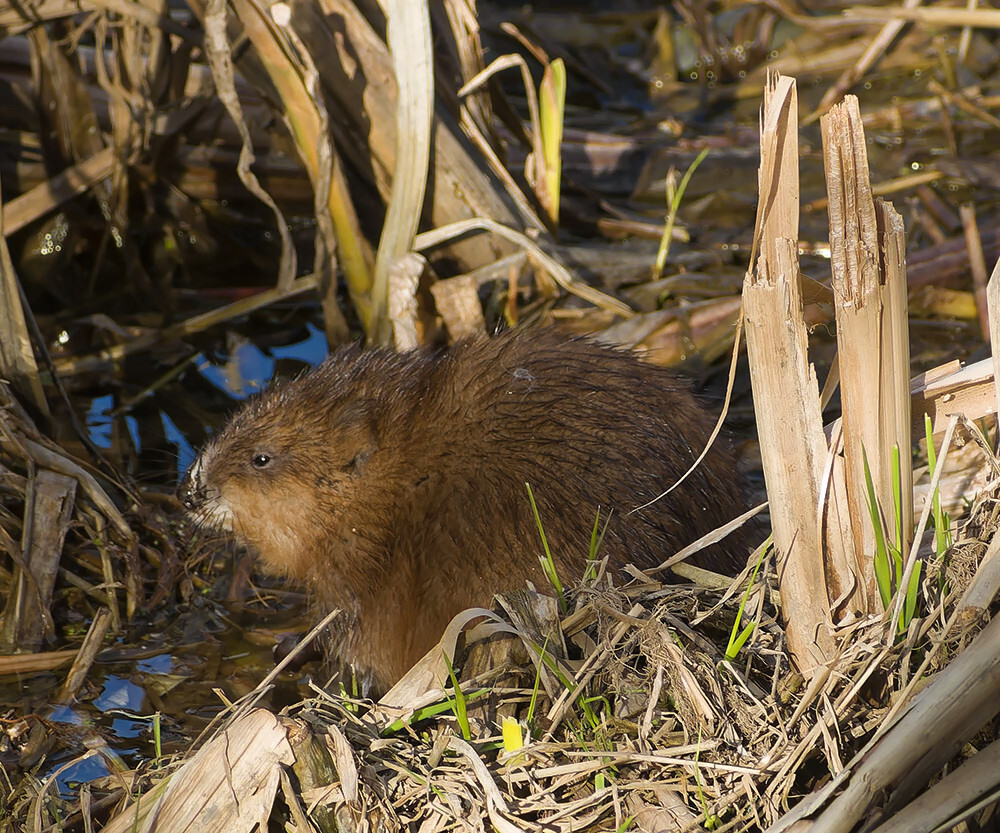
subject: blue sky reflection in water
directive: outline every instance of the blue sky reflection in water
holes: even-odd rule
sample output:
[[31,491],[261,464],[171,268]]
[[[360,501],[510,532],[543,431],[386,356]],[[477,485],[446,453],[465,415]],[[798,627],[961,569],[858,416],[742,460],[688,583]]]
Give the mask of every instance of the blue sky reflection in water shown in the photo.
[[126,679],[110,674],[105,680],[104,688],[99,696],[93,700],[93,706],[103,712],[114,710],[125,710],[138,713],[142,710],[146,697],[144,689]]
[[251,342],[241,341],[233,346],[225,362],[217,365],[202,353],[195,358],[195,365],[203,377],[214,386],[232,398],[238,400],[243,400],[256,392],[266,388],[274,372],[275,360]]
[[179,480],[194,461],[196,453],[193,447],[186,437],[178,428],[166,412],[162,411],[160,413],[165,438],[177,447],[177,476]]
[[111,448],[112,418],[110,411],[114,408],[114,397],[111,393],[93,398],[90,408],[85,416],[85,423],[91,440],[98,448],[107,449]]
[[[115,406],[114,397],[111,393],[93,398],[90,408],[85,416],[85,422],[90,438],[98,448],[107,449],[111,448],[111,442],[113,422],[114,417],[111,413]],[[141,453],[142,446],[139,434],[138,421],[132,415],[126,415],[124,420],[136,453]]]
[[309,334],[306,339],[283,346],[273,347],[270,352],[277,359],[294,359],[312,366],[319,364],[327,355],[327,346],[325,337],[322,331],[311,324],[306,325]]
[[[267,354],[249,341],[237,343],[224,363],[217,364],[201,353],[194,360],[198,371],[209,382],[235,400],[242,400],[253,394],[266,388],[271,382],[277,361],[284,359],[296,360],[314,367],[327,356],[327,344],[323,332],[312,324],[307,324],[308,335],[305,339],[290,344],[271,347]],[[191,446],[172,422],[168,425],[168,416],[163,414],[166,437],[178,446],[178,477],[182,476],[194,459],[194,452]]]
[[[106,713],[121,710],[131,714],[125,716],[116,716],[111,719],[110,726],[111,734],[120,739],[132,739],[140,736],[149,726],[149,721],[131,715],[141,710],[146,701],[145,691],[139,686],[124,678],[114,675],[107,675],[101,694],[92,701],[92,706]],[[49,772],[54,773],[57,792],[64,798],[73,798],[81,785],[106,776],[111,772],[103,755],[95,754],[74,762],[63,771],[59,771],[65,760],[54,759]],[[65,707],[57,707],[49,717],[55,722],[82,726],[94,718],[81,715],[78,710]],[[124,749],[116,748],[114,755],[122,753]]]
[[223,363],[215,363],[203,354],[196,357],[195,365],[204,378],[220,390],[236,400],[242,400],[256,392],[265,389],[272,379],[277,359],[293,359],[314,367],[327,356],[326,342],[323,333],[313,325],[307,324],[308,336],[303,340],[286,345],[274,346],[266,353],[251,342],[243,341],[236,343]]
[[[299,341],[272,347],[266,352],[247,340],[235,343],[228,356],[219,361],[200,353],[195,357],[194,364],[200,374],[212,385],[235,401],[240,401],[269,386],[278,360],[298,361],[310,366],[318,365],[327,355],[327,346],[323,331],[307,322],[308,337]],[[85,417],[86,426],[91,439],[98,448],[111,449],[115,402],[114,394],[106,394],[93,398]],[[195,459],[195,449],[167,411],[161,410],[160,415],[164,435],[168,441],[177,447],[177,459],[176,472],[179,479]],[[136,452],[141,454],[142,444],[138,421],[132,415],[125,415],[125,424]]]
[[142,659],[138,661],[136,667],[138,671],[147,674],[168,674],[174,668],[174,663],[173,656],[168,653],[158,654],[158,655]]
[[75,797],[80,785],[105,777],[110,774],[110,770],[103,756],[96,754],[74,763],[55,776],[56,788],[61,797],[69,799]]

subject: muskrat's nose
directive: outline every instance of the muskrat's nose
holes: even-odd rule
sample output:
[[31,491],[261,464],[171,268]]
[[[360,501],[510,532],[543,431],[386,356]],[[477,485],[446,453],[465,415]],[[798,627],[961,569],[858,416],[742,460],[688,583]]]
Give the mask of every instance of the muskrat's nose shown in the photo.
[[177,498],[187,510],[192,511],[196,509],[200,501],[201,491],[197,486],[193,473],[195,467],[193,464],[184,475],[178,485],[176,493]]

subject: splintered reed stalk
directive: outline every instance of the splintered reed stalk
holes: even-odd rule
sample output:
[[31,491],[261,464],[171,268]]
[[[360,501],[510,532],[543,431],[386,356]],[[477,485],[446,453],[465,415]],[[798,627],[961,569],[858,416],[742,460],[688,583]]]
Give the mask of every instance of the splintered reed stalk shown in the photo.
[[843,418],[831,431],[830,448],[823,428],[817,381],[806,352],[807,341],[797,259],[798,224],[797,113],[794,82],[772,76],[765,93],[761,135],[760,201],[754,241],[760,252],[745,280],[744,309],[764,472],[769,495],[783,609],[790,649],[805,676],[834,657],[833,625],[845,612],[881,613],[873,562],[876,538],[884,543],[883,552],[908,552],[912,535],[911,413],[903,223],[890,204],[873,200],[858,102],[850,96],[821,119],[829,205],[833,296],[836,311]]
[[762,460],[768,493],[788,646],[800,669],[807,676],[834,654],[823,564],[822,516],[818,511],[826,453],[816,376],[806,354],[807,334],[803,316],[797,257],[799,196],[798,191],[797,95],[793,79],[770,76],[765,92],[761,129],[760,197],[754,240],[761,248],[744,281],[743,299],[746,331]]
[[[899,528],[903,539],[892,543],[898,551],[908,552],[913,525],[909,375],[909,347],[903,221],[891,204],[872,199],[864,134],[857,99],[850,95],[821,119],[829,208],[832,280],[835,299],[843,422],[843,450],[853,553],[849,574],[838,572],[834,598],[841,598],[858,580],[854,595],[845,597],[852,608],[874,614],[881,610],[875,591],[873,559],[875,532],[866,504],[865,458],[870,466],[875,503],[886,538],[891,542]],[[899,515],[895,516],[893,449],[899,449]]]

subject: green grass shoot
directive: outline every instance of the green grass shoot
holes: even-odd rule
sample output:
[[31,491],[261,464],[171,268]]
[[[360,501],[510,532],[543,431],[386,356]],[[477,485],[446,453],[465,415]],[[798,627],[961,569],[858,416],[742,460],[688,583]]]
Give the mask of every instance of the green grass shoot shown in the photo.
[[882,520],[877,502],[866,451],[863,447],[862,452],[866,486],[866,498],[875,539],[874,570],[876,582],[884,609],[888,609],[891,603],[892,591],[892,574],[887,543],[885,539]]
[[704,826],[708,830],[713,830],[720,826],[721,821],[717,815],[710,814],[707,800],[705,796],[701,781],[700,769],[698,765],[700,754],[701,732],[699,727],[698,738],[695,753],[695,765],[693,772],[698,800],[705,818]]
[[355,701],[360,700],[360,688],[356,673],[352,666],[350,678],[350,688],[349,690],[342,679],[338,681],[339,691],[342,700],[342,704],[347,711],[354,714],[358,714],[359,708]]
[[[532,644],[533,649],[538,653],[539,658],[557,678],[562,685],[573,694],[586,722],[595,730],[600,726],[601,720],[589,704],[594,701],[599,701],[607,705],[607,701],[604,697],[585,698],[582,693],[578,693],[578,685],[560,669],[557,662],[547,651],[545,646],[540,647]],[[533,702],[529,708],[529,715],[533,715]],[[538,682],[536,677],[536,692]]]
[[[866,497],[875,539],[874,569],[876,582],[884,609],[890,609],[893,593],[897,592],[904,572],[903,547],[904,543],[901,516],[902,497],[900,468],[901,462],[898,444],[894,445],[891,454],[892,499],[896,522],[889,538],[887,534],[880,509],[878,505],[866,451],[862,449],[866,486]],[[916,612],[922,564],[919,560],[915,564],[909,583],[905,591],[905,598],[897,628],[900,634],[907,629]]]
[[760,553],[749,579],[736,615],[727,647],[725,653],[725,659],[730,662],[734,661],[736,657],[756,627],[756,622],[752,622],[740,630],[743,613],[756,577],[767,553],[773,543],[773,536],[769,536],[760,549]]
[[[942,510],[940,498],[940,488],[937,488],[932,497],[932,510],[931,515],[933,522],[935,534],[935,552],[940,558],[953,545],[950,528],[950,519],[947,513]],[[930,416],[925,414],[925,431],[928,461],[928,472],[931,477],[936,467],[936,451],[933,441],[932,421]]]
[[455,716],[461,731],[463,739],[467,741],[471,740],[472,736],[471,729],[468,719],[466,698],[447,653],[443,651],[443,655],[447,668],[454,693],[454,697],[450,698],[453,706]]
[[[526,716],[526,723],[533,732],[534,729],[534,717],[540,689],[542,664],[541,661],[536,666],[536,670],[534,682]],[[539,652],[540,659],[547,654],[547,649],[549,638],[548,635]]]
[[592,581],[596,578],[597,570],[597,558],[611,519],[611,511],[605,520],[603,527],[600,527],[600,507],[598,507],[591,535],[587,559],[587,566],[583,577],[584,583]]
[[525,484],[532,510],[541,539],[544,555],[539,558],[545,574],[556,593],[563,613],[568,610],[563,587],[557,572],[552,554],[547,541],[542,523],[530,484],[526,482]]
[[900,553],[899,568],[902,572],[902,550],[904,543],[902,524],[902,495],[900,459],[900,452],[898,444],[894,444],[891,451],[891,482],[895,524],[893,545],[895,551]]
[[153,738],[154,742],[155,758],[159,762],[162,757],[162,741],[161,718],[161,712],[155,711],[152,717]]
[[651,277],[654,281],[660,278],[664,269],[671,245],[672,233],[678,211],[684,194],[692,176],[707,155],[709,148],[704,148],[687,169],[679,184],[675,186],[675,177],[669,174],[666,179],[666,196],[668,212]]
[[[400,718],[382,729],[380,733],[382,737],[388,737],[405,728],[440,715],[450,713],[455,714],[456,706],[453,698],[447,697],[442,700],[415,710],[405,719]],[[466,706],[470,702],[484,698],[490,694],[490,690],[485,688],[469,692],[462,692],[462,696]]]
[[[892,478],[893,498],[896,521],[896,536],[894,553],[898,553],[898,580],[902,579],[905,568],[905,564],[903,560],[903,548],[908,543],[903,537],[901,514],[902,491],[901,484],[901,467],[900,450],[898,445],[894,445],[892,451]],[[903,608],[901,612],[900,631],[906,630],[916,613],[921,574],[923,565],[921,560],[916,559],[906,592]]]

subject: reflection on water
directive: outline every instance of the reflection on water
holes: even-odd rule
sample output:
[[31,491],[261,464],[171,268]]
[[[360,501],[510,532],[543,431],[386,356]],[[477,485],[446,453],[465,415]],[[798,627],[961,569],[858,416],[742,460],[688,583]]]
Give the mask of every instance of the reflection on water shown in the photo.
[[249,341],[240,341],[231,350],[225,362],[221,364],[212,363],[204,354],[197,355],[195,362],[198,372],[213,385],[233,399],[242,400],[254,393],[264,389],[271,380],[275,366],[275,359],[269,356]]
[[195,450],[186,437],[178,428],[166,412],[161,411],[160,415],[165,438],[177,448],[176,471],[178,481],[194,461],[196,454]]
[[142,709],[145,702],[145,694],[142,688],[128,680],[113,675],[109,675],[106,679],[102,693],[92,701],[94,706],[104,713],[113,709],[125,709],[131,711],[138,711]]
[[[129,406],[122,406],[114,393],[103,393],[90,399],[84,420],[90,438],[99,449],[110,451],[115,447],[115,431],[124,427],[124,433],[131,445],[129,452],[139,459],[145,447],[152,453],[162,445],[173,449],[169,466],[162,465],[163,453],[152,459],[160,461],[158,474],[168,482],[181,477],[194,460],[197,448],[235,403],[267,387],[276,375],[293,375],[302,369],[299,365],[312,367],[321,362],[327,354],[326,340],[322,331],[310,322],[305,322],[306,337],[283,344],[261,347],[246,338],[230,336],[228,351],[218,354],[198,353],[190,363],[197,373],[193,378],[183,375],[169,384],[151,390],[149,396],[138,397]],[[221,394],[207,404],[194,401],[191,387],[199,381],[205,382],[214,394]],[[144,481],[156,475],[141,465],[136,472]]]
[[64,769],[55,776],[56,790],[61,797],[69,799],[75,797],[80,785],[87,783],[106,776],[110,774],[110,769],[102,756],[94,755],[82,759]]

